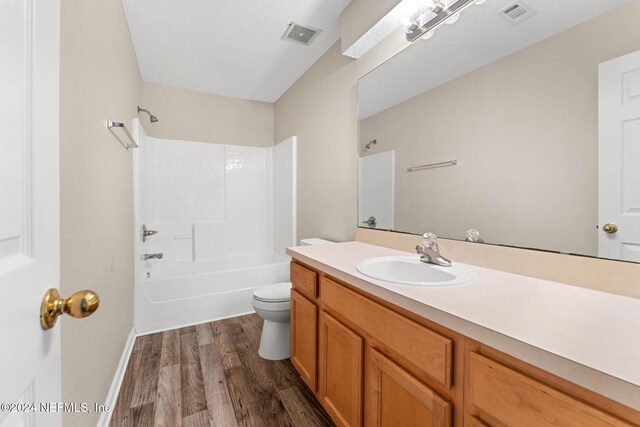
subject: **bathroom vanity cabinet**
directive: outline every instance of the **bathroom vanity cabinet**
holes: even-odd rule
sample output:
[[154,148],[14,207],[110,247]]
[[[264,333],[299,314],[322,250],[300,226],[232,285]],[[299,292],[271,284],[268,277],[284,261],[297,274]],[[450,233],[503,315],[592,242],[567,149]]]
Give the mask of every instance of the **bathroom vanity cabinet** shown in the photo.
[[291,303],[291,362],[338,426],[348,426],[627,426],[640,425],[640,412],[539,369],[369,293],[352,284],[338,279],[318,269],[294,260],[291,265],[292,294]]

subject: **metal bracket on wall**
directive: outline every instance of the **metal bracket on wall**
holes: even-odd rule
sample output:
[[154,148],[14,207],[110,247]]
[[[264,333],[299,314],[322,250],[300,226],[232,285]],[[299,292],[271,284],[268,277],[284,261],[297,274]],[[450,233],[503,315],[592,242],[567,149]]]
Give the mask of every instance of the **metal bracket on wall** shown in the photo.
[[[127,129],[123,123],[119,122],[115,122],[110,119],[107,119],[107,128],[110,132],[123,146],[127,150],[131,148],[139,148],[138,144],[135,141],[131,134]],[[113,128],[120,128],[125,135],[129,141],[124,141],[114,132]]]

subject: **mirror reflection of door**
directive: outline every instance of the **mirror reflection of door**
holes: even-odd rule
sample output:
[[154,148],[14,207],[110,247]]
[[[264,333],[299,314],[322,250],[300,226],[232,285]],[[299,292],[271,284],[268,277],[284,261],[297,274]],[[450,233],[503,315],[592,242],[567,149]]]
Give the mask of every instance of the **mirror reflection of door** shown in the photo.
[[599,204],[598,256],[629,261],[640,262],[640,66],[640,51],[632,53],[600,64],[599,69]]
[[[358,158],[358,198],[359,202],[358,225],[364,227],[383,229],[394,229],[395,191],[395,149],[383,152],[364,156]],[[375,218],[375,223],[371,221],[371,217]]]

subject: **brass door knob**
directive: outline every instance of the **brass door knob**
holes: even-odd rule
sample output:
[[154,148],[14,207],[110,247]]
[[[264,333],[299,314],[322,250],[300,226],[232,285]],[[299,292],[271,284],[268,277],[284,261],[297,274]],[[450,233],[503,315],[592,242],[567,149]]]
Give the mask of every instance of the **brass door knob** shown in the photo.
[[87,290],[78,291],[66,299],[61,299],[57,289],[51,288],[44,295],[41,306],[40,321],[43,330],[47,330],[52,328],[56,323],[58,316],[66,313],[71,316],[77,318],[83,318],[91,315],[98,309],[100,300],[98,296],[95,292]]
[[616,233],[618,230],[618,228],[616,224],[606,223],[602,228],[603,231],[610,234]]

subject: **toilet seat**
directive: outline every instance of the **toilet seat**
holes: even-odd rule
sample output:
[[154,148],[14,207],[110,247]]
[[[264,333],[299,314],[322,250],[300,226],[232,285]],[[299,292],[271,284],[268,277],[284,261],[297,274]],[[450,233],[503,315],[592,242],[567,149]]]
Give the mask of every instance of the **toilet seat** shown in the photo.
[[269,312],[280,312],[289,311],[291,305],[290,301],[274,302],[267,302],[259,300],[254,298],[252,302],[252,305],[256,311],[261,310]]
[[270,304],[281,303],[289,303],[291,296],[291,282],[285,282],[277,284],[261,287],[253,291],[253,297],[254,301]]

